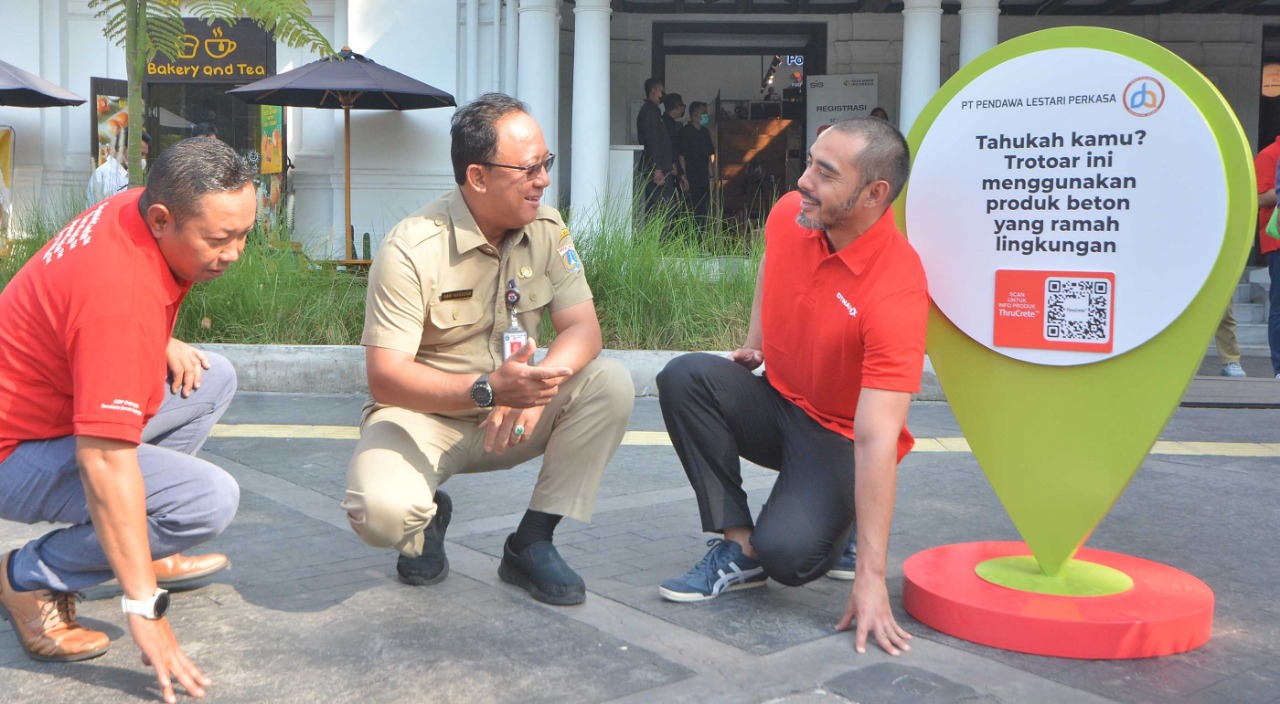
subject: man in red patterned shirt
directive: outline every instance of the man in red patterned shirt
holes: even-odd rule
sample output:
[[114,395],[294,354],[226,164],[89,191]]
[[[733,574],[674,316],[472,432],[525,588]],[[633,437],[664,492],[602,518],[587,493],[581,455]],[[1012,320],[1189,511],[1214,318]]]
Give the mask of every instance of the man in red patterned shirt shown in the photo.
[[10,620],[21,645],[35,660],[74,661],[100,656],[109,646],[108,636],[81,626],[74,616],[74,592],[115,577],[121,586],[129,630],[147,665],[153,666],[164,699],[174,701],[173,680],[197,697],[211,683],[180,648],[165,616],[170,600],[162,585],[203,577],[227,566],[225,555],[182,558],[177,553],[216,536],[233,520],[240,490],[228,473],[194,456],[235,394],[235,373],[225,358],[199,351],[171,338],[179,306],[194,282],[213,280],[239,258],[255,217],[254,170],[225,143],[193,138],[167,148],[153,164],[146,188],[130,190],[102,201],[72,221],[25,265],[0,294],[0,438],[0,518],[29,524],[43,521],[68,524],[0,557],[0,613]]

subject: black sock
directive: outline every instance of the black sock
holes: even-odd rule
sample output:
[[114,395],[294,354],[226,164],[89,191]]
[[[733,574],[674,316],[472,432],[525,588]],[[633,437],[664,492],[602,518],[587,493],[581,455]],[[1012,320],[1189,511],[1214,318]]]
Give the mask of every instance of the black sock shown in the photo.
[[31,590],[22,588],[19,584],[16,583],[14,576],[14,558],[16,555],[16,551],[12,552],[7,563],[7,580],[9,584],[15,592],[26,592]]
[[561,516],[528,509],[511,539],[511,548],[515,553],[519,553],[536,542],[552,540],[554,531],[563,516]]

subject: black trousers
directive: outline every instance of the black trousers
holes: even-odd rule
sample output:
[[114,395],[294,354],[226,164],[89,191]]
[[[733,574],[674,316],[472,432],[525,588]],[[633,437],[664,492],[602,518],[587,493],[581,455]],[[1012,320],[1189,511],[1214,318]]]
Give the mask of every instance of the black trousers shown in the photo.
[[697,352],[673,359],[658,376],[660,403],[667,430],[696,495],[704,531],[713,532],[753,524],[742,483],[740,457],[780,473],[755,526],[751,544],[768,576],[786,585],[799,586],[825,574],[840,557],[855,526],[854,487],[854,442],[819,425],[797,406],[779,395],[766,380],[725,358]]
[[[674,187],[674,178],[668,175],[661,185],[654,184],[652,170],[650,170],[644,183],[645,213],[648,214],[661,207],[671,207],[676,201],[676,191]],[[642,172],[641,179],[646,176]]]
[[689,191],[687,196],[692,211],[695,216],[701,220],[705,219],[709,213],[710,195],[710,183],[697,183],[691,180]]

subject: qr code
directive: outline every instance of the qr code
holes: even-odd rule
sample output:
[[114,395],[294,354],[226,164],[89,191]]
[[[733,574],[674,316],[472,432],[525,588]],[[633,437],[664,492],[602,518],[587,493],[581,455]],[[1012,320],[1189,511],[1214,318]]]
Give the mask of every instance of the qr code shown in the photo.
[[1045,339],[1057,341],[1103,343],[1109,342],[1111,329],[1110,320],[1113,288],[1111,282],[1105,279],[1049,277],[1045,281]]

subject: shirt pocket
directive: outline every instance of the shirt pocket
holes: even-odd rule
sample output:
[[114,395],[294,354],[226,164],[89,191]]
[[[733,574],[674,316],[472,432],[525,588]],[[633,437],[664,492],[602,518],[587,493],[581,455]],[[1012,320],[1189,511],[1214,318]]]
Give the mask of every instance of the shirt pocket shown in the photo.
[[485,308],[483,301],[473,299],[431,302],[428,315],[430,324],[424,331],[424,344],[435,347],[451,346],[462,342],[476,334],[483,320]]
[[521,297],[515,308],[520,326],[537,341],[542,318],[542,312],[550,303],[553,297],[553,288],[549,279],[544,278],[527,281],[521,289]]

